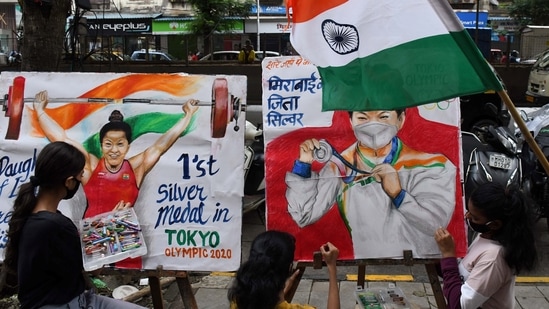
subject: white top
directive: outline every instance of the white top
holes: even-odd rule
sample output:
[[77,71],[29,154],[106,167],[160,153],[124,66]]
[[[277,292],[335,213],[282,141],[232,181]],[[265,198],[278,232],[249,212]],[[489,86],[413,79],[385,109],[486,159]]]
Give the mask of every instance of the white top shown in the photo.
[[459,271],[465,283],[462,285],[460,302],[463,309],[469,308],[500,309],[514,308],[515,302],[514,298],[515,278],[513,271],[508,265],[504,259],[504,249],[498,242],[480,237],[477,237],[472,243],[468,250],[467,254],[461,261],[459,265]]

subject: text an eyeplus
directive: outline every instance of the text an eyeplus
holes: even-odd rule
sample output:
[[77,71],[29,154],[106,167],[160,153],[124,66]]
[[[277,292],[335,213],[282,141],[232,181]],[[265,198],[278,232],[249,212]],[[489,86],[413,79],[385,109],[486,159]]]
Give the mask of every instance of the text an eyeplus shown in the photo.
[[121,24],[117,23],[107,24],[103,24],[103,29],[108,30],[118,31],[121,30],[125,32],[128,31],[138,31],[148,30],[148,25],[144,23],[137,23],[129,22],[127,23],[123,23]]

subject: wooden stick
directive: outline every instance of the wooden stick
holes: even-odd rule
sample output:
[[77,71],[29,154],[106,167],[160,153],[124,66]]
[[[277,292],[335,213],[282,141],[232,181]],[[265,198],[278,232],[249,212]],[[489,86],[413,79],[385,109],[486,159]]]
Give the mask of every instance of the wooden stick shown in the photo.
[[433,293],[434,294],[438,309],[446,309],[447,307],[445,298],[443,294],[439,279],[436,268],[436,264],[432,263],[433,264],[425,264],[425,268],[430,282]]
[[198,306],[192,290],[192,287],[188,277],[184,277],[186,278],[178,278],[176,279],[178,284],[179,291],[182,299],[184,308],[187,309],[198,309]]

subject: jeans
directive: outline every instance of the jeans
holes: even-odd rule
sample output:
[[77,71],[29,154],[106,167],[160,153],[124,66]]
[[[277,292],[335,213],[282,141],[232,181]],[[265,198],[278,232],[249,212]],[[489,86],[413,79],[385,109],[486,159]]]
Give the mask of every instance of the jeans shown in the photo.
[[86,291],[81,294],[77,296],[67,303],[59,305],[46,305],[39,308],[44,309],[62,309],[60,308],[69,309],[147,309],[144,307],[140,306],[133,303],[115,299],[100,295],[96,295],[93,291]]

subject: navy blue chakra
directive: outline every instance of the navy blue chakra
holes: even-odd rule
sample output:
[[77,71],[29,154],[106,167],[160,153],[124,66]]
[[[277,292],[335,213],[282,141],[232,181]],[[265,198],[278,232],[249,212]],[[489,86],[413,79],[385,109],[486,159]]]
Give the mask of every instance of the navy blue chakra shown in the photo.
[[322,22],[321,28],[323,36],[326,41],[332,50],[337,53],[342,55],[351,53],[358,50],[359,44],[359,39],[358,32],[355,26],[351,25],[344,24],[340,24],[330,19],[327,19]]

